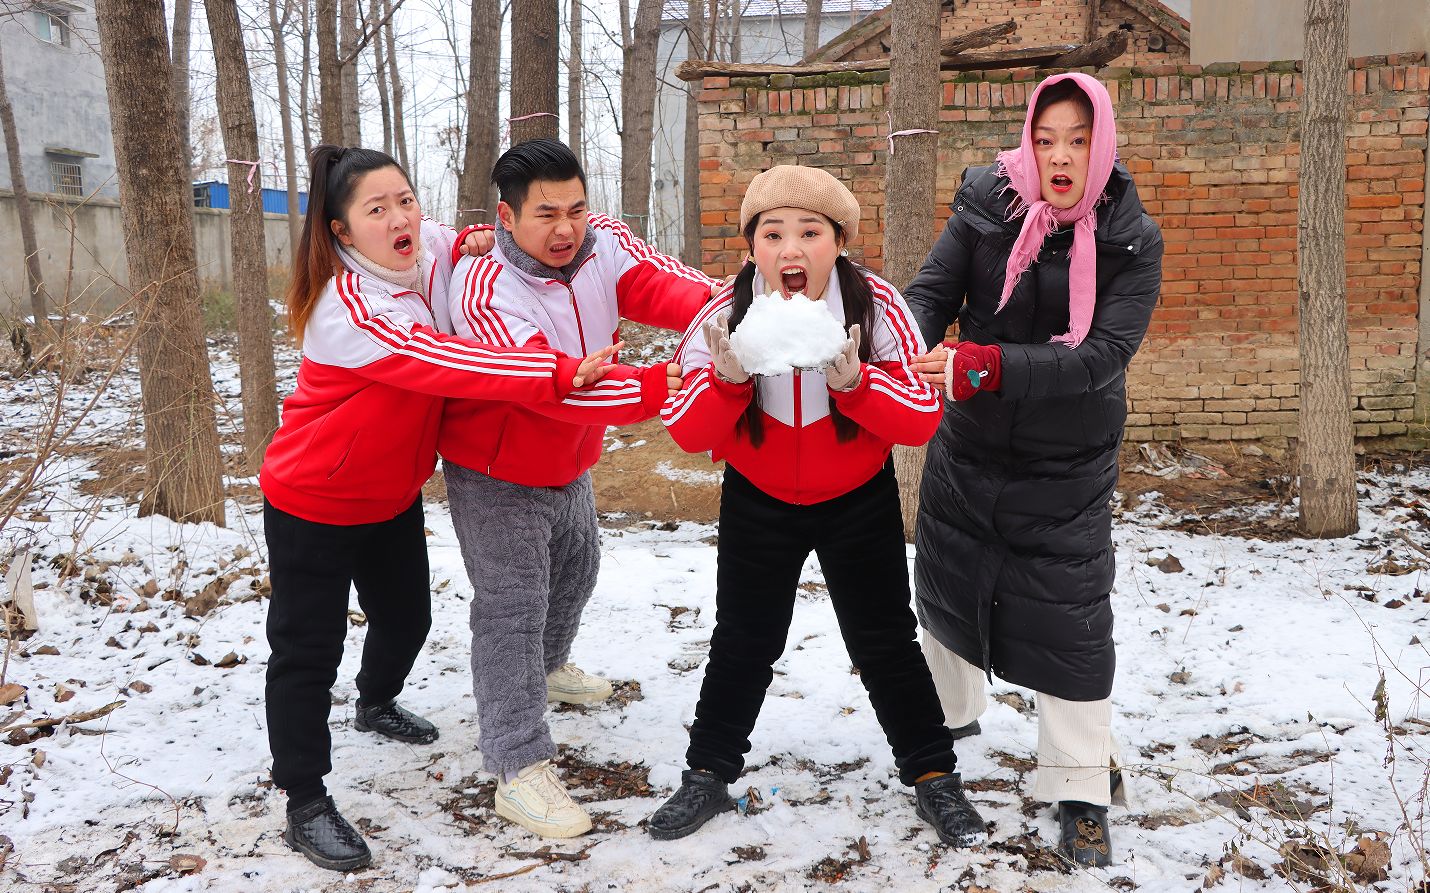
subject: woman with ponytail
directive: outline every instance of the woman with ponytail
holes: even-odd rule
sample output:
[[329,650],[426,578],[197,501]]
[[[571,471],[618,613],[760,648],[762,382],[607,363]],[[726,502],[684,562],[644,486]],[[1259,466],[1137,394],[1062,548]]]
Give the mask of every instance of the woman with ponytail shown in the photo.
[[282,418],[260,472],[272,591],[268,616],[267,715],[274,784],[288,795],[286,842],[322,867],[346,872],[370,863],[369,847],[327,794],[323,779],[331,769],[328,721],[331,694],[348,630],[348,594],[354,587],[368,623],[358,677],[355,729],[407,742],[429,743],[437,739],[437,727],[395,703],[431,623],[429,574],[420,490],[435,468],[437,434],[445,397],[550,402],[598,379],[612,347],[579,361],[544,351],[492,347],[453,337],[444,307],[456,256],[490,249],[491,235],[463,234],[424,218],[405,171],[381,151],[323,145],[312,150],[309,204],[288,293],[289,325],[303,348],[296,390],[284,403]]
[[1036,691],[1039,714],[1038,772],[1033,796],[1057,805],[1062,852],[1077,863],[1106,866],[1112,857],[1106,810],[1120,790],[1110,726],[1115,661],[1110,593],[1115,573],[1110,509],[1126,412],[1125,373],[1147,330],[1160,288],[1163,242],[1158,227],[1144,212],[1128,170],[1116,162],[1117,136],[1110,97],[1098,79],[1076,72],[1048,77],[1033,92],[1019,147],[999,154],[996,165],[967,170],[945,230],[905,295],[928,343],[939,343],[956,318],[959,338],[944,342],[914,364],[923,380],[946,390],[951,401],[927,453],[917,520],[915,586],[925,649],[948,721],[958,735],[975,734],[986,702],[984,680],[992,675]]
[[[673,439],[688,452],[707,451],[726,461],[720,506],[716,588],[717,619],[686,756],[682,785],[648,821],[648,831],[659,840],[684,837],[733,804],[726,787],[739,777],[775,662],[784,650],[802,567],[811,551],[817,554],[846,646],[893,751],[900,782],[914,788],[917,813],[951,846],[971,846],[986,838],[985,823],[965,797],[935,690],[916,640],[898,492],[890,459],[892,443],[920,445],[932,435],[940,415],[939,395],[909,369],[924,345],[903,300],[891,285],[848,261],[841,248],[859,229],[860,206],[846,187],[822,169],[779,165],[753,178],[741,205],[741,225],[753,256],[726,291],[696,317],[677,353],[686,387],[666,404],[661,415]],[[728,333],[738,329],[756,293],[777,292],[786,300],[820,300],[849,333],[842,355],[821,372],[751,377],[731,348]]]

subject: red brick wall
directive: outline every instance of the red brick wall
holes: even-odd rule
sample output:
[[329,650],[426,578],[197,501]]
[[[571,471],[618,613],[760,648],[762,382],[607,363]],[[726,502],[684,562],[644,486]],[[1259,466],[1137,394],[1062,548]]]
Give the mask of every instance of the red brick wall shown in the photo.
[[[1088,39],[1089,0],[960,0],[955,10],[944,10],[941,22],[941,37],[948,38],[1012,19],[1018,23],[1017,31],[1008,39],[990,50],[1008,46],[1038,46],[1060,44],[1084,44]],[[1103,34],[1126,23],[1132,28],[1128,51],[1115,64],[1127,66],[1189,61],[1189,48],[1167,37],[1162,51],[1151,51],[1148,41],[1163,34],[1143,15],[1117,0],[1103,0],[1100,6],[1096,34]],[[841,58],[852,59],[887,58],[888,32],[884,31]]]
[[[1102,71],[1117,108],[1122,156],[1166,239],[1163,296],[1129,378],[1130,439],[1294,437],[1298,404],[1296,227],[1300,77],[1288,63]],[[1348,76],[1351,104],[1348,150],[1347,253],[1352,376],[1358,435],[1403,435],[1413,414],[1425,193],[1425,159],[1430,66],[1418,55],[1358,60]],[[701,95],[701,180],[705,265],[711,273],[734,272],[747,251],[738,231],[738,207],[748,180],[774,163],[797,163],[825,167],[849,185],[864,206],[863,232],[850,249],[872,268],[880,269],[887,124],[883,108],[886,73],[809,78],[706,79]],[[930,243],[942,225],[965,166],[990,163],[998,150],[1015,144],[1037,76],[1029,70],[965,76],[946,74],[941,116],[936,220],[930,221]]]

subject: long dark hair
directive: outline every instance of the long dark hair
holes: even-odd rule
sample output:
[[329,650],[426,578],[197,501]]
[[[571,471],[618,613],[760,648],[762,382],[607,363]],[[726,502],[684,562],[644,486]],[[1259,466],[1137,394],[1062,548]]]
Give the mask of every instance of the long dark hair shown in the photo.
[[[860,358],[864,363],[869,361],[875,319],[875,307],[872,289],[866,277],[868,271],[841,254],[836,259],[834,271],[839,283],[845,319],[846,330],[855,323],[861,326]],[[757,266],[748,259],[734,280],[729,330],[733,334],[753,303],[753,284]],[[745,427],[752,445],[758,448],[763,442],[763,422],[758,386],[753,391],[751,400],[739,424]],[[838,442],[847,442],[857,436],[859,425],[843,414],[831,399],[830,412]],[[760,214],[747,224],[743,234],[753,254],[753,242]],[[831,220],[837,241],[844,238],[843,227]]]
[[292,275],[286,295],[290,328],[301,345],[306,324],[328,281],[340,272],[342,265],[334,248],[331,221],[336,220],[346,225],[346,216],[357,182],[364,174],[386,167],[396,167],[410,183],[410,179],[395,159],[383,152],[370,149],[323,144],[314,147],[309,154],[310,180],[307,211],[299,243],[294,258]]

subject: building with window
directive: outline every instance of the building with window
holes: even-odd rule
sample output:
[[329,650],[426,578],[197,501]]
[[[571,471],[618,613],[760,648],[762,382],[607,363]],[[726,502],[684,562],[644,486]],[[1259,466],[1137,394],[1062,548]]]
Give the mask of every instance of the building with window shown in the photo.
[[[0,18],[0,45],[3,49],[8,93],[12,103],[27,186],[32,193],[47,193],[76,198],[92,195],[119,196],[104,73],[99,52],[97,25],[92,1],[48,0],[25,11]],[[11,189],[8,157],[0,167],[0,189]]]

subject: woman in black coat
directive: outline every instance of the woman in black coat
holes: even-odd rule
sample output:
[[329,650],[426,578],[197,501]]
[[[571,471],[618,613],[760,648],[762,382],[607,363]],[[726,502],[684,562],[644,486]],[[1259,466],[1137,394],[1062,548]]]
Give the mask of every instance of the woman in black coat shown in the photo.
[[960,341],[937,346],[915,364],[926,380],[945,387],[951,399],[927,454],[917,525],[916,595],[925,648],[950,727],[972,735],[984,706],[983,679],[991,674],[1040,693],[1039,770],[1033,796],[1058,804],[1064,853],[1081,863],[1103,865],[1111,861],[1106,815],[1114,790],[1110,695],[1115,666],[1110,595],[1115,569],[1110,510],[1126,413],[1125,370],[1144,337],[1160,288],[1163,242],[1157,225],[1145,214],[1127,169],[1115,163],[1116,134],[1109,97],[1099,81],[1084,74],[1049,77],[1034,93],[1020,148],[1000,154],[997,165],[967,170],[945,230],[905,295],[927,344],[938,345],[956,317]]

